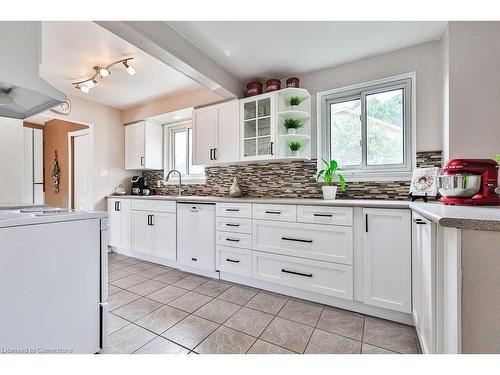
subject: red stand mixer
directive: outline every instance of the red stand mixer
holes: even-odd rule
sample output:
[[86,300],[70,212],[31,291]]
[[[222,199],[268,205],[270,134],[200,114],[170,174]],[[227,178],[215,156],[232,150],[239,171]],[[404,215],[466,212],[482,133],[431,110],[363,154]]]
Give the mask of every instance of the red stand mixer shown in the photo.
[[448,205],[500,205],[500,196],[495,193],[498,185],[498,172],[499,166],[496,161],[487,159],[454,159],[448,161],[443,168],[444,174],[437,177],[438,189],[442,197],[441,202]]

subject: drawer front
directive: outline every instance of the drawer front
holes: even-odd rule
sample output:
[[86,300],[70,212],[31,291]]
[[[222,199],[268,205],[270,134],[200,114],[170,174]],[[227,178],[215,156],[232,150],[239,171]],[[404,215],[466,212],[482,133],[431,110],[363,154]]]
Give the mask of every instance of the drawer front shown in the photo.
[[216,246],[216,269],[220,271],[244,276],[251,277],[251,265],[252,267],[251,251],[249,250],[232,248],[223,246]]
[[266,252],[295,256],[312,259],[332,262],[353,265],[353,233],[351,227],[335,226],[329,226],[314,224],[275,222],[259,220],[253,220],[253,249]]
[[253,278],[265,281],[332,296],[349,300],[353,300],[353,271],[352,266],[317,261],[287,256],[263,253],[255,251],[252,252],[252,274]]
[[297,222],[323,224],[334,225],[353,226],[353,209],[349,207],[332,207],[310,206],[297,206]]
[[177,205],[176,201],[167,201],[162,200],[158,201],[153,201],[153,209],[155,212],[159,212],[176,213],[176,205]]
[[149,211],[153,211],[154,207],[154,201],[150,200],[140,199],[133,199],[132,202],[132,210]]
[[248,203],[216,203],[216,216],[227,217],[248,218],[252,218],[252,205]]
[[250,234],[240,233],[232,233],[216,231],[216,244],[225,246],[241,248],[250,249],[252,248],[252,237]]
[[223,231],[237,233],[244,233],[251,234],[252,228],[251,219],[232,218],[220,217],[216,217],[216,229],[219,231]]
[[278,221],[284,221],[295,222],[297,217],[296,205],[285,205],[257,204],[253,204],[253,219],[262,219]]

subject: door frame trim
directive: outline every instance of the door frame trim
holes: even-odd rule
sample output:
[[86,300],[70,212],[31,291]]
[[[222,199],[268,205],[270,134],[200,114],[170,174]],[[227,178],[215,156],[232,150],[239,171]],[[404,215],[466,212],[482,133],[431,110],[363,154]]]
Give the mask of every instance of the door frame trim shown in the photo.
[[68,205],[70,209],[74,209],[72,200],[73,196],[72,192],[73,186],[73,139],[77,137],[82,136],[89,135],[89,154],[91,177],[89,183],[89,187],[91,199],[91,205],[90,209],[94,210],[93,190],[94,192],[94,180],[93,176],[94,166],[94,146],[93,127],[87,124],[88,128],[84,129],[67,133],[68,137]]

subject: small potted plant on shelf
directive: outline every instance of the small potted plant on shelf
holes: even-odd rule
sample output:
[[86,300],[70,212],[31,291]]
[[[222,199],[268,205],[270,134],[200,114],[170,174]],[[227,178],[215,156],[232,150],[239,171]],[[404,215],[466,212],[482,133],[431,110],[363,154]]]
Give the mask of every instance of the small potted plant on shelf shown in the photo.
[[335,183],[335,180],[338,179],[341,189],[345,190],[347,185],[345,180],[343,176],[337,172],[341,170],[338,165],[338,164],[334,159],[328,162],[323,159],[321,159],[325,165],[325,169],[319,171],[317,175],[317,183],[322,178],[325,184],[322,186],[323,196],[324,200],[331,200],[335,199],[337,190],[337,186],[333,186],[333,183]]
[[288,143],[288,146],[291,152],[291,156],[294,157],[299,157],[300,155],[300,151],[303,147],[304,146],[301,142],[297,141],[292,141]]
[[297,119],[288,118],[283,121],[283,126],[287,129],[287,133],[290,134],[295,134],[297,129],[302,127],[303,125],[302,121],[298,119]]
[[292,110],[298,110],[298,108],[300,104],[303,100],[304,99],[298,96],[293,96],[291,97],[290,97],[289,101],[291,109]]

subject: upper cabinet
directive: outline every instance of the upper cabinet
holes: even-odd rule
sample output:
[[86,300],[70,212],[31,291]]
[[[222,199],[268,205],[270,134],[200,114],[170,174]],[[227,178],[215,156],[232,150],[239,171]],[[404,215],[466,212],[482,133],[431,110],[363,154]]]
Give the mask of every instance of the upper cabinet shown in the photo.
[[163,130],[161,125],[147,121],[142,121],[125,126],[125,169],[130,170],[159,169],[163,169]]
[[238,100],[230,101],[194,110],[193,119],[193,164],[202,164],[207,165],[220,163],[237,162],[239,159],[239,128],[238,124],[239,116],[239,107]]

